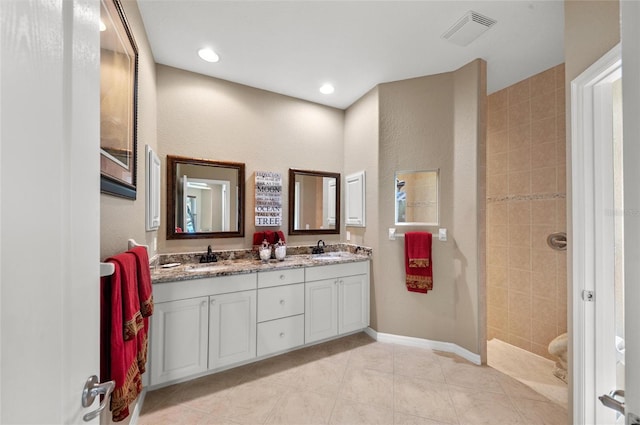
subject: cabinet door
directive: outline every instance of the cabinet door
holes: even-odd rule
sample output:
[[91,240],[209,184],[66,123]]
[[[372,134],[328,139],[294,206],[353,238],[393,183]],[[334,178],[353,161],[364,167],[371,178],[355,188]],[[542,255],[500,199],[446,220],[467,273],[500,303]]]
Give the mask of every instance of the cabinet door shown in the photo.
[[256,291],[252,290],[209,297],[210,314],[209,319],[209,369],[215,369],[256,357]]
[[339,302],[338,317],[338,332],[341,334],[358,330],[365,328],[369,325],[369,280],[366,274],[345,277],[338,279],[338,298]]
[[363,171],[346,176],[345,181],[346,188],[345,193],[345,224],[348,226],[361,227],[365,227],[365,177],[364,171]]
[[207,370],[208,306],[208,296],[190,299],[159,303],[155,304],[150,331],[151,347],[151,385],[162,383],[199,373]]
[[337,279],[328,279],[305,283],[305,343],[316,341],[331,337],[337,335]]

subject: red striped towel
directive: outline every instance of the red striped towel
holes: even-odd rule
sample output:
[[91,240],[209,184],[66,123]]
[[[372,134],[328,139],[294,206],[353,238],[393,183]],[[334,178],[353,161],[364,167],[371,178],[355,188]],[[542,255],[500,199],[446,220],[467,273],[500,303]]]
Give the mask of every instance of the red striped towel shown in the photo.
[[432,240],[432,234],[428,232],[407,232],[405,235],[405,260],[406,284],[407,290],[413,292],[426,293],[433,288],[433,280],[431,250]]

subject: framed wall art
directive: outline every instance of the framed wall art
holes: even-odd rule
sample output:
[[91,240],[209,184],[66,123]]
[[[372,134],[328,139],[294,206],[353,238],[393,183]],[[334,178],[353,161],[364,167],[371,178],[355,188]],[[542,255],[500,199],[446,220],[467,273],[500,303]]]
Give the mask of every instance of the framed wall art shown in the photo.
[[136,199],[137,169],[137,93],[138,49],[125,16],[122,5],[119,0],[101,0],[100,49],[100,154],[101,192],[130,199]]

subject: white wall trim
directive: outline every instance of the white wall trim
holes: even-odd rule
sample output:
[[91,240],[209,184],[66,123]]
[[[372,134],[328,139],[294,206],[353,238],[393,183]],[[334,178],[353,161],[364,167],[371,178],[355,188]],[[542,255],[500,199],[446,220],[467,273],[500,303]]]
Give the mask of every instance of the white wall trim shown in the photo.
[[436,341],[425,339],[377,332],[370,327],[365,329],[365,333],[377,341],[415,347],[426,348],[455,354],[477,365],[481,365],[481,356],[453,343],[448,342]]
[[570,245],[572,252],[572,321],[570,354],[572,362],[573,416],[574,423],[596,423],[595,413],[596,373],[595,333],[596,319],[596,303],[582,301],[582,291],[587,290],[596,290],[597,273],[595,252],[601,236],[595,233],[603,218],[595,213],[600,197],[602,182],[596,181],[595,159],[602,160],[596,141],[600,135],[594,119],[598,113],[598,106],[595,101],[598,94],[598,86],[620,68],[621,56],[621,46],[617,45],[571,82],[571,131],[572,207],[572,224]]

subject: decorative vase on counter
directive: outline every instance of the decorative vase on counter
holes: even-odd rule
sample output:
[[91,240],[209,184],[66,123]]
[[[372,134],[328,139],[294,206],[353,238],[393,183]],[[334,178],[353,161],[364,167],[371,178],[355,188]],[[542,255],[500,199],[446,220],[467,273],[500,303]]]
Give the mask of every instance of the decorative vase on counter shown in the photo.
[[286,245],[280,242],[275,246],[275,256],[278,261],[284,261],[284,260],[286,256]]

